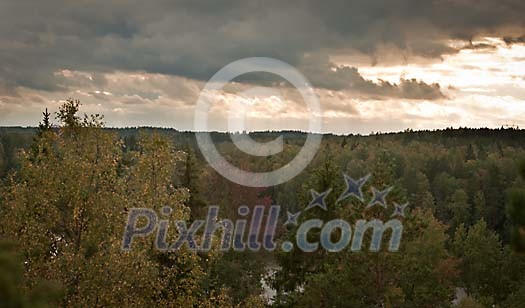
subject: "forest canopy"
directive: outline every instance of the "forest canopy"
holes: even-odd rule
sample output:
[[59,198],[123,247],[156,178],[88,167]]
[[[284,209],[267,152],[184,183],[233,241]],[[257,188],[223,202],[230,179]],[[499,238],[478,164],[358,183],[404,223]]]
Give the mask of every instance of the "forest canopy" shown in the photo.
[[[209,167],[199,152],[193,133],[153,128],[105,128],[102,115],[82,115],[79,101],[69,100],[54,113],[45,111],[40,126],[33,128],[0,127],[0,172],[1,176],[0,221],[0,298],[4,307],[112,307],[116,306],[229,307],[452,307],[522,307],[525,300],[525,259],[520,252],[525,184],[520,163],[525,154],[523,143],[525,131],[517,129],[452,129],[367,135],[324,135],[321,147],[312,163],[294,179],[278,186],[266,188],[250,188],[229,182]],[[237,208],[242,205],[250,207],[280,205],[284,211],[297,212],[310,203],[310,191],[343,190],[343,173],[355,178],[372,174],[363,191],[369,195],[372,187],[394,186],[388,200],[408,204],[400,250],[394,254],[384,249],[376,253],[370,251],[329,253],[325,251],[306,253],[299,250],[267,252],[242,252],[213,250],[203,253],[183,249],[163,253],[153,248],[151,239],[138,240],[128,253],[121,250],[122,233],[130,208],[145,207],[158,211],[166,205],[173,209],[172,218],[190,221],[203,217],[209,205],[220,205],[222,218],[238,219]],[[269,140],[283,134],[285,142],[284,151],[265,159],[245,155],[237,150],[227,134],[211,134],[219,150],[227,159],[246,170],[271,170],[284,165],[294,157],[305,141],[303,132],[252,132],[254,139]],[[363,205],[353,198],[338,204],[334,194],[327,197],[328,208],[321,218],[369,219],[378,212],[361,210]],[[279,227],[277,238],[279,244],[294,235],[295,226]]]

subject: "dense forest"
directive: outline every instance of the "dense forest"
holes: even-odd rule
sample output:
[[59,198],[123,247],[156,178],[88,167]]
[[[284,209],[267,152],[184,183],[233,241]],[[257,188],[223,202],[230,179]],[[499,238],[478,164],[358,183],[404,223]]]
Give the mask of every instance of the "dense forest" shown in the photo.
[[[200,307],[525,307],[525,258],[520,252],[519,205],[525,186],[520,162],[525,156],[525,131],[513,128],[489,129],[452,128],[434,131],[407,131],[398,133],[362,135],[324,135],[321,147],[314,159],[302,173],[286,183],[265,189],[246,187],[231,183],[209,167],[199,152],[193,133],[154,128],[105,128],[102,115],[82,115],[78,102],[70,100],[54,113],[44,112],[42,122],[33,128],[0,127],[0,173],[1,179],[0,212],[0,307],[142,307],[153,306]],[[400,250],[396,254],[383,249],[379,252],[346,250],[336,253],[319,250],[312,252],[293,251],[195,252],[184,248],[165,253],[152,247],[152,240],[137,241],[130,252],[121,251],[122,234],[129,208],[147,207],[157,210],[168,205],[174,209],[173,217],[190,221],[205,216],[208,205],[220,205],[222,218],[237,219],[237,207],[279,204],[285,211],[298,212],[307,206],[311,199],[310,189],[321,192],[331,189],[336,192],[327,196],[328,210],[322,213],[324,221],[338,216],[352,221],[385,215],[377,208],[363,211],[363,203],[351,198],[338,202],[337,197],[344,189],[343,173],[354,178],[372,175],[362,192],[369,198],[371,187],[393,187],[388,196],[389,203],[408,204]],[[251,134],[256,140],[271,140],[280,135],[285,138],[284,152],[269,157],[250,156],[236,149],[228,134],[212,133],[217,149],[233,164],[251,171],[273,170],[286,164],[297,154],[305,140],[304,132],[260,132]],[[294,227],[280,223],[276,240],[281,243],[294,234]]]

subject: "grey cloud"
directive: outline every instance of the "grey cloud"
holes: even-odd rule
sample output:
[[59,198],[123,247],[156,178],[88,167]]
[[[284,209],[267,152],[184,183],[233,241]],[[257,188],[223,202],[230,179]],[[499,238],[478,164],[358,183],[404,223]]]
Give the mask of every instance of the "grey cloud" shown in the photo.
[[503,39],[505,43],[510,45],[511,44],[525,43],[525,35],[524,35],[517,37],[513,37],[507,36],[503,38]]
[[315,60],[313,57],[305,60],[303,65],[300,67],[315,87],[319,87],[332,90],[348,90],[356,92],[363,95],[379,99],[386,97],[395,97],[409,99],[423,99],[432,100],[445,98],[438,84],[428,84],[422,81],[401,79],[398,85],[382,80],[376,82],[363,78],[359,73],[358,69],[354,67],[344,66],[336,66],[329,62],[327,58],[319,57]]
[[470,40],[469,44],[461,48],[464,49],[478,50],[481,49],[495,49],[496,47],[497,46],[486,43],[474,43]]
[[[50,91],[54,91],[73,86],[54,74],[57,70],[66,69],[96,72],[125,71],[141,71],[174,75],[200,80],[207,80],[219,69],[232,61],[251,56],[265,56],[277,58],[296,66],[306,61],[305,55],[331,54],[343,50],[356,50],[373,55],[380,46],[388,46],[426,57],[436,57],[457,51],[441,42],[446,39],[470,39],[479,35],[512,36],[516,34],[504,31],[509,28],[523,28],[525,24],[522,14],[525,10],[525,3],[521,0],[434,0],[314,1],[264,1],[228,0],[224,1],[182,0],[140,1],[136,0],[76,1],[57,0],[41,1],[4,0],[0,4],[0,80],[5,88],[25,87]],[[325,72],[335,84],[326,87],[342,87],[350,80],[372,93],[384,88],[385,94],[427,96],[433,86],[425,87],[423,92],[413,91],[414,81],[402,81],[399,85],[375,84],[364,81],[350,68],[332,74]],[[403,86],[411,90],[404,94]]]
[[430,100],[442,98],[445,98],[445,95],[441,92],[439,84],[435,83],[433,84],[429,84],[413,79],[408,80],[403,78],[398,86],[401,98],[416,99],[425,99]]

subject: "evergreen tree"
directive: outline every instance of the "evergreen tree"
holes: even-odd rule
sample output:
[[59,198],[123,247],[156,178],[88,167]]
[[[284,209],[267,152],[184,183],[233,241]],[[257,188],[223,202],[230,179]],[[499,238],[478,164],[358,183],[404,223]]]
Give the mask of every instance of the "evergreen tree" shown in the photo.
[[[482,220],[467,229],[462,225],[457,229],[452,244],[452,251],[461,261],[460,265],[461,275],[461,286],[467,290],[468,294],[473,295],[485,304],[490,305],[503,301],[510,292],[513,285],[509,280],[509,276],[505,271],[509,264],[509,252],[504,249],[498,235],[493,231],[489,230],[486,222]],[[521,271],[514,263],[515,268],[509,270]]]
[[50,117],[51,114],[49,113],[47,107],[43,113],[43,119],[39,124],[38,129],[38,133],[37,131],[38,136],[42,136],[42,134],[50,130],[52,126],[51,122]]
[[[525,189],[522,188],[513,190],[510,196],[510,200],[507,206],[507,215],[512,225],[512,231],[511,239],[514,249],[519,252],[525,253]],[[518,167],[521,178],[525,180],[525,160],[521,160]]]
[[473,147],[472,144],[469,143],[469,146],[468,144],[465,156],[465,161],[474,160],[476,159],[476,155]]

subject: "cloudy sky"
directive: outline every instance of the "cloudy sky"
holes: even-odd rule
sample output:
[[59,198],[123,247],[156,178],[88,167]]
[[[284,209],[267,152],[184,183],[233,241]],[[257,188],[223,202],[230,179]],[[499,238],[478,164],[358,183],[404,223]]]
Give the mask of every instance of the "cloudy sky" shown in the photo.
[[[137,1],[133,0],[79,1],[55,0],[1,0],[0,5],[0,126],[37,125],[43,109],[55,110],[64,99],[71,97],[81,100],[85,113],[104,113],[108,126],[158,126],[192,130],[194,106],[206,82],[225,65],[245,57],[270,57],[284,61],[300,70],[314,87],[322,106],[324,131],[340,133],[362,133],[465,126],[478,127],[525,126],[525,2],[521,0],[404,0],[272,1],[232,0],[220,1],[186,0]],[[249,104],[247,124],[249,130],[272,129],[307,129],[309,112],[297,91],[278,80],[245,77],[230,83],[224,90],[206,94],[214,98],[209,125],[211,129],[224,130],[228,111],[240,100]],[[255,86],[264,87],[269,91],[245,91]]]

